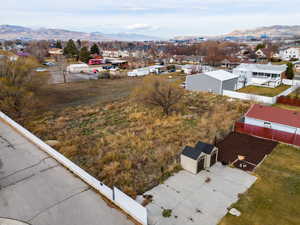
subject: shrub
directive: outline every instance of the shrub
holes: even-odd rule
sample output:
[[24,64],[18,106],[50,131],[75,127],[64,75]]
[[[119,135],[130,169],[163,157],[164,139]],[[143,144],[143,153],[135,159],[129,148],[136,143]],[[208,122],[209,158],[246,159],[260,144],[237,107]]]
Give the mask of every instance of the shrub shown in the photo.
[[172,210],[170,209],[163,209],[162,214],[163,217],[171,217],[172,213]]

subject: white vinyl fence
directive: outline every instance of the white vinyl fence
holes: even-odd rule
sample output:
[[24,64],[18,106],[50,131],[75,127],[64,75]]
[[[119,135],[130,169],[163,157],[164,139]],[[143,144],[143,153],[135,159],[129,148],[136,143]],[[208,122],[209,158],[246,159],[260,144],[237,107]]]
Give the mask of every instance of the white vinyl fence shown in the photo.
[[244,93],[238,92],[233,91],[223,90],[223,95],[226,96],[233,98],[236,98],[244,100],[249,100],[263,103],[268,104],[272,104],[276,103],[276,97],[269,97],[257,95]]
[[71,171],[79,177],[88,184],[98,191],[104,196],[118,206],[127,213],[143,225],[147,225],[147,212],[146,208],[141,205],[137,202],[116,188],[112,189],[101,182],[82,169],[64,156],[48,145],[41,140],[23,127],[14,121],[2,112],[0,110],[0,119],[2,119],[22,135],[48,154]]
[[294,80],[284,79],[283,78],[282,83],[286,85],[299,86],[300,84],[300,80]]

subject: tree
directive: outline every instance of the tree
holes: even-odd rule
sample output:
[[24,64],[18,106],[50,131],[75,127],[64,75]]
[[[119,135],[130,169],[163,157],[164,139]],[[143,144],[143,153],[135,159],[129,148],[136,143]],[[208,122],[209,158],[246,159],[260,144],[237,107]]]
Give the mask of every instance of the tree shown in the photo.
[[79,55],[80,62],[81,61],[87,63],[88,63],[88,62],[90,58],[90,52],[89,52],[87,47],[82,47],[84,48],[81,48]]
[[39,62],[43,62],[46,56],[47,58],[49,55],[48,51],[49,43],[48,41],[33,41],[29,43],[28,44],[24,51],[29,53],[37,59],[38,59]]
[[95,43],[94,43],[91,48],[91,54],[95,54],[99,55],[100,53],[100,51],[98,45]]
[[289,79],[293,79],[294,78],[294,74],[293,63],[290,62],[288,63],[287,64],[286,77]]
[[255,49],[255,51],[256,51],[260,49],[263,49],[267,46],[263,43],[261,43],[257,45]]
[[184,90],[172,83],[167,80],[157,77],[149,76],[144,79],[142,85],[134,90],[133,95],[133,99],[140,103],[145,105],[156,106],[161,107],[163,111],[166,115],[170,114],[174,106],[179,103],[184,94]]
[[66,47],[64,48],[64,52],[63,50],[65,56],[69,58],[73,58],[78,56],[78,50],[73,40],[71,38],[67,43]]
[[82,47],[82,44],[80,39],[77,40],[77,45],[79,49]]
[[55,45],[56,48],[62,49],[62,45],[61,41],[57,40],[57,41]]
[[0,62],[0,109],[6,113],[17,119],[22,117],[24,113],[29,112],[31,107],[34,103],[33,92],[31,91],[33,82],[33,68],[37,67],[38,65],[37,61],[34,58],[28,57],[24,58],[20,58],[16,61],[12,61],[8,58],[1,59]]

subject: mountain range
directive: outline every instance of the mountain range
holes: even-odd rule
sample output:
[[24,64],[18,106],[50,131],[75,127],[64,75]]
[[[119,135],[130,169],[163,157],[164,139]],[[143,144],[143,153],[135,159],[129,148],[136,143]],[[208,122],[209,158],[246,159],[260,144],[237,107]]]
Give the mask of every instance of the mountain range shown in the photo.
[[[228,36],[240,37],[244,36],[249,36],[260,37],[261,35],[265,35],[273,37],[280,37],[287,38],[295,36],[300,36],[300,25],[289,26],[285,25],[276,25],[272,26],[266,26],[252,29],[242,30],[236,30],[226,34],[217,36],[204,36],[202,37],[211,38],[222,38]],[[173,39],[178,40],[189,40],[194,39],[200,37],[198,36],[178,36]]]
[[225,35],[228,36],[254,36],[258,37],[262,35],[267,35],[273,37],[285,37],[300,36],[300,25],[289,26],[285,25],[275,25],[273,26],[266,26],[253,29],[243,30],[237,30],[232,32],[228,34]]
[[159,40],[161,38],[144,35],[132,33],[126,33],[106,34],[99,32],[94,32],[90,33],[84,32],[73,31],[62,29],[54,29],[44,28],[34,29],[26,27],[21,26],[9,25],[0,25],[0,39],[9,40],[21,39],[34,40],[62,40],[77,39],[95,41],[111,41],[115,40],[122,41],[142,41]]

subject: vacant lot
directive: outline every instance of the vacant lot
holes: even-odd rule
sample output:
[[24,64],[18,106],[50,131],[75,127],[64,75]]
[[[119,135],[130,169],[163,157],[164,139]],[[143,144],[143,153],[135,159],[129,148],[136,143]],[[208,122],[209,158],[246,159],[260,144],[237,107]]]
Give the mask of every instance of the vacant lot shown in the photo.
[[36,96],[42,103],[42,111],[58,111],[70,106],[88,105],[95,104],[99,105],[105,103],[111,102],[122,98],[128,96],[131,92],[137,85],[141,83],[142,79],[138,78],[125,78],[123,79],[116,79],[112,80],[108,79],[96,80],[92,80],[72,83],[60,84],[44,85],[43,87],[37,90]]
[[281,85],[275,88],[262,87],[251,85],[249,86],[247,86],[238,90],[238,92],[247,93],[252,94],[265,96],[272,97],[276,96],[286,90],[291,86],[287,85]]
[[246,157],[243,162],[240,161],[233,165],[241,169],[251,171],[256,167],[254,166],[258,164],[264,159],[265,155],[269,155],[278,143],[273,141],[263,139],[244,134],[234,132],[229,134],[226,138],[217,144],[217,146],[219,149],[218,160],[225,163],[229,164],[234,162],[238,160],[238,156]]
[[[171,116],[165,118],[160,109],[141,106],[136,104],[125,98],[112,102],[112,100],[127,96],[138,80],[127,80],[127,85],[115,83],[124,81],[100,81],[98,83],[66,85],[57,88],[56,94],[49,90],[50,98],[61,98],[59,104],[50,105],[51,110],[63,106],[63,109],[50,111],[39,115],[31,120],[27,120],[25,126],[44,140],[58,140],[60,144],[54,147],[93,175],[109,185],[115,185],[133,196],[137,193],[142,193],[164,180],[174,172],[180,170],[179,156],[184,146],[193,145],[200,140],[205,142],[212,143],[215,137],[222,138],[230,131],[235,121],[248,110],[250,103],[239,101],[227,101],[226,97],[211,94],[187,93]],[[104,102],[111,102],[108,104],[99,104]]]
[[256,174],[258,178],[257,182],[250,188],[248,192],[242,195],[240,200],[231,206],[238,209],[242,213],[240,217],[231,216],[228,213],[218,225],[272,225],[276,224],[289,225],[293,225],[300,224],[300,218],[299,214],[300,204],[300,150],[286,145],[278,145],[264,163],[257,169]]

